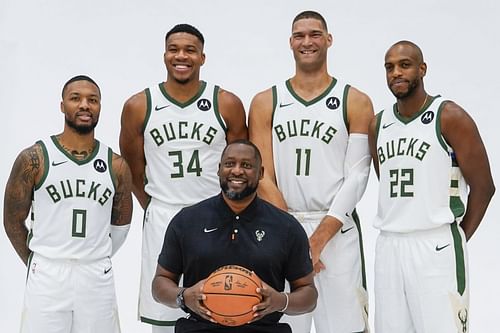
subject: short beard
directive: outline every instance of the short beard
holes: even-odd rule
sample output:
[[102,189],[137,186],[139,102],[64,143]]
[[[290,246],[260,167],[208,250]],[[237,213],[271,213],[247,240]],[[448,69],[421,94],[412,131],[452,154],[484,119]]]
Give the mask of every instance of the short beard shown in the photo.
[[239,192],[236,192],[229,189],[227,182],[220,184],[221,188],[223,192],[229,200],[234,201],[239,201],[243,199],[248,197],[256,192],[257,188],[257,186],[251,187],[246,187],[243,191]]
[[412,95],[415,91],[418,85],[418,81],[416,80],[412,80],[414,81],[409,82],[408,90],[405,92],[394,92],[391,88],[391,91],[396,98],[399,99],[403,99],[408,97]]
[[96,127],[98,122],[97,121],[93,123],[90,125],[78,125],[74,122],[70,120],[67,118],[65,118],[65,121],[68,126],[69,127],[75,130],[78,134],[82,134],[82,135],[91,133],[95,128]]

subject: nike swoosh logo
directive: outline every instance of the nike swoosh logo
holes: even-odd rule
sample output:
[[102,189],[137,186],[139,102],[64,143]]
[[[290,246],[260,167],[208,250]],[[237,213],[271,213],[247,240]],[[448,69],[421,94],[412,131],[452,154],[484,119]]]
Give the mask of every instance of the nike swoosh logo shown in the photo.
[[57,166],[65,163],[68,161],[54,162],[53,160],[52,165],[53,166]]
[[341,229],[341,233],[343,234],[349,231],[355,227],[353,226],[347,229]]
[[155,111],[159,111],[166,108],[170,106],[171,105],[167,105],[159,107],[157,104],[155,107]]
[[214,228],[210,229],[204,228],[204,232],[206,233],[210,233],[217,230],[219,228]]
[[113,268],[111,267],[107,268],[109,269],[104,269],[104,274],[106,274]]
[[382,126],[384,130],[385,129],[389,127],[395,123],[393,121],[392,123],[386,124],[385,124]]
[[281,101],[279,107],[281,108],[289,106],[295,103],[291,102],[293,103],[290,103],[282,104]]
[[437,244],[435,250],[438,251],[440,251],[449,246],[450,246],[450,244],[446,244],[448,245],[445,245],[441,247],[440,248]]

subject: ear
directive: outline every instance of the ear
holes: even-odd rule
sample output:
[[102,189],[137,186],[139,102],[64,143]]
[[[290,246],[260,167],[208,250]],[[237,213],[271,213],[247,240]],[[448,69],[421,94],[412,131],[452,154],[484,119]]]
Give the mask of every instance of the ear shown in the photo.
[[60,103],[60,110],[63,114],[64,112],[64,105],[62,100]]
[[201,66],[203,66],[205,62],[206,56],[204,52],[202,52],[201,57],[202,59]]
[[263,179],[264,175],[264,166],[261,166],[260,171],[259,177],[259,181]]
[[294,37],[290,36],[289,39],[289,48],[292,49],[292,38]]
[[219,162],[217,172],[217,176],[220,176],[220,171],[221,165]]
[[167,53],[165,50],[163,57],[163,61],[166,66],[167,64]]
[[421,68],[419,68],[420,72],[420,75],[422,78],[425,77],[427,69],[427,66],[425,62],[422,62],[419,67]]
[[334,39],[332,34],[328,33],[327,38],[328,47],[332,46],[333,44]]

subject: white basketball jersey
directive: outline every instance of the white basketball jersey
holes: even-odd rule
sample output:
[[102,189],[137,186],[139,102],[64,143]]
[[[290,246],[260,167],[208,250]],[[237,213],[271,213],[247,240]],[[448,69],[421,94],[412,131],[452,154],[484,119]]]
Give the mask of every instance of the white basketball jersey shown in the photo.
[[218,193],[220,189],[217,173],[221,154],[226,145],[226,126],[218,110],[218,97],[219,87],[210,85],[201,80],[200,90],[192,99],[184,103],[175,100],[165,91],[163,83],[145,90],[148,103],[144,132],[144,150],[146,161],[146,182],[145,191],[152,197],[165,203],[176,205],[191,205]]
[[96,146],[91,155],[85,160],[77,160],[68,153],[61,147],[56,138],[52,136],[47,140],[37,142],[41,145],[44,155],[44,174],[39,183],[35,185],[32,207],[32,215],[31,228],[28,238],[29,249],[48,258],[63,259],[79,259],[92,260],[104,258],[111,255],[110,223],[115,189],[111,168],[112,152],[110,148],[96,140]]
[[462,216],[466,210],[464,205],[466,185],[456,161],[454,153],[441,134],[440,117],[445,100],[438,95],[427,105],[410,119],[402,117],[398,112],[395,105],[377,114],[376,144],[380,175],[378,212],[373,225],[380,230],[395,232],[409,232],[434,228],[453,222]]
[[346,113],[347,94],[350,86],[333,79],[331,85],[318,97],[310,101],[305,101],[294,92],[289,80],[282,84],[272,88],[274,105],[272,132],[273,151],[275,172],[277,179],[277,184],[284,196],[290,211],[327,211],[344,180],[344,160],[349,136]]

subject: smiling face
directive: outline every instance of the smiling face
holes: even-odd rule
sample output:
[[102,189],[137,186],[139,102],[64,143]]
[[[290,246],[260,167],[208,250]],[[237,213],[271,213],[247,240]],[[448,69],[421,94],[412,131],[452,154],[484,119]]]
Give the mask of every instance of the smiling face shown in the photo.
[[333,38],[328,32],[320,20],[313,18],[304,18],[296,21],[292,26],[292,35],[290,38],[290,47],[293,52],[297,67],[307,70],[308,69],[315,69],[320,67],[326,65],[328,48],[332,45]]
[[61,102],[60,107],[65,116],[65,122],[67,126],[80,134],[87,134],[93,131],[98,122],[101,106],[101,97],[98,87],[94,84],[85,80],[81,80],[72,82],[65,87],[63,94],[63,99]]
[[256,192],[259,181],[262,177],[263,173],[261,162],[256,153],[255,148],[250,145],[242,143],[233,143],[228,146],[222,156],[218,172],[220,185],[224,195],[227,199],[237,201],[247,198]]
[[203,52],[203,44],[195,35],[185,32],[178,32],[170,35],[166,41],[166,50],[164,54],[164,62],[166,66],[168,74],[168,77],[174,79],[177,83],[184,84],[193,81],[198,81],[199,77],[200,67],[205,63],[205,55]]
[[403,99],[413,95],[417,89],[423,89],[423,78],[426,72],[426,65],[423,61],[423,57],[419,49],[412,44],[403,42],[393,45],[387,52],[385,56],[385,62],[384,66],[386,71],[386,78],[388,87],[396,98]]

